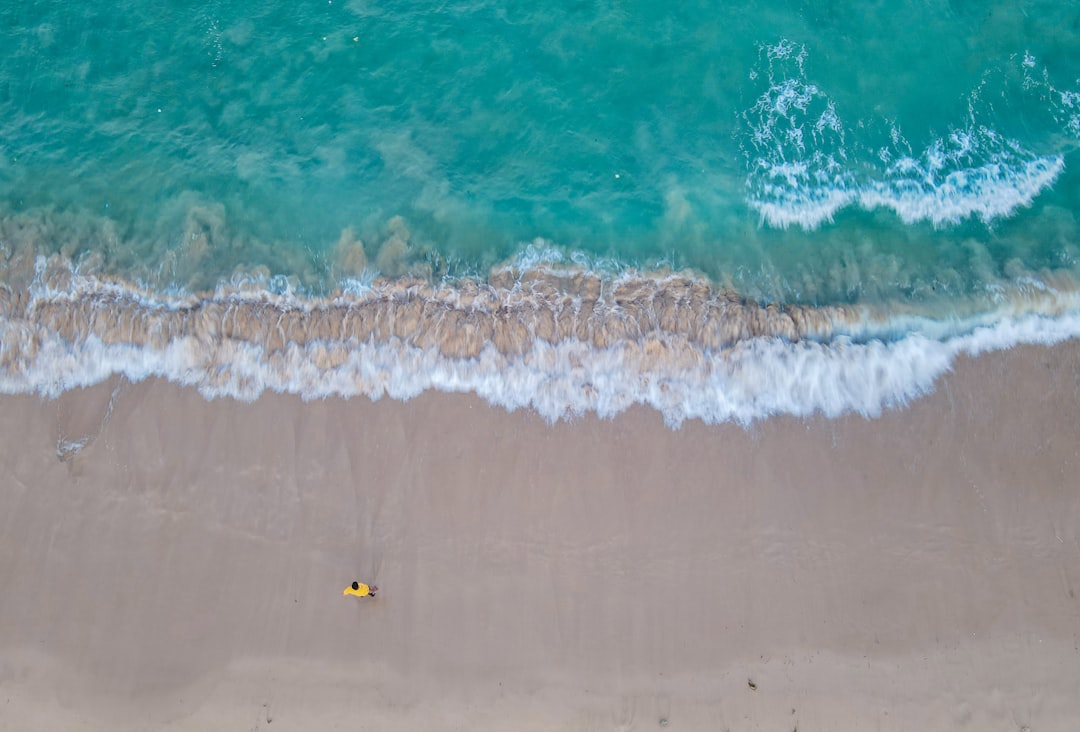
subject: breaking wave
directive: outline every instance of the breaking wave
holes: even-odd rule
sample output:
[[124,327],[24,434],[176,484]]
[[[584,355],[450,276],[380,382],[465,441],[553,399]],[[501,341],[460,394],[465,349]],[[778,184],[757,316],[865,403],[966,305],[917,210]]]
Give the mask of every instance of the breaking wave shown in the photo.
[[580,268],[497,269],[485,282],[468,280],[441,286],[414,279],[382,279],[323,299],[224,286],[204,295],[168,295],[139,288],[125,281],[80,274],[63,258],[38,259],[32,280],[24,287],[0,283],[0,391],[54,396],[119,374],[136,381],[156,376],[197,388],[204,396],[253,400],[267,390],[315,399],[333,396],[408,399],[428,389],[474,393],[505,409],[531,408],[551,422],[589,412],[608,418],[638,403],[656,408],[673,427],[687,420],[748,422],[776,414],[836,416],[851,411],[872,416],[926,393],[957,356],[1028,343],[1049,344],[1080,335],[1080,299],[1075,288],[1034,287],[1005,301],[997,312],[954,321],[885,318],[864,307],[762,306],[682,274],[602,276]]
[[[907,141],[895,123],[869,124],[861,120],[854,126],[862,130],[882,126],[882,135],[871,144],[854,144],[833,100],[806,76],[806,49],[786,40],[761,48],[762,62],[750,75],[766,87],[743,115],[749,206],[760,214],[761,224],[779,228],[797,226],[810,230],[832,221],[840,210],[850,206],[891,209],[905,224],[927,221],[937,228],[975,217],[987,224],[1030,206],[1036,197],[1053,185],[1066,167],[1063,154],[1037,154],[981,120],[995,117],[982,109],[993,106],[981,100],[988,92],[981,86],[970,95],[968,120],[918,150]],[[1045,72],[1039,77],[1035,59],[1028,54],[1014,64],[1023,77],[1010,87],[1005,81],[996,84],[998,97],[1034,97],[1063,135],[1080,137],[1080,95],[1052,87]]]

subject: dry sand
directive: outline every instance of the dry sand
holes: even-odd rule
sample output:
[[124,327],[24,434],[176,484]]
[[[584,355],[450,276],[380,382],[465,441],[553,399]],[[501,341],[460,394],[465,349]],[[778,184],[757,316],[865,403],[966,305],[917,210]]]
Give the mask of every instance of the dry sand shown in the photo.
[[[0,730],[654,730],[1076,730],[1080,713],[1080,341],[1050,349],[1024,348],[959,362],[931,396],[876,420],[769,420],[746,431],[738,426],[665,428],[658,414],[641,408],[608,422],[590,418],[551,427],[530,413],[508,414],[467,396],[428,394],[407,403],[332,400],[305,404],[289,396],[266,396],[254,403],[212,402],[168,383],[109,383],[47,403],[31,397],[0,397]],[[383,590],[374,601],[341,596],[351,580],[375,581]]]

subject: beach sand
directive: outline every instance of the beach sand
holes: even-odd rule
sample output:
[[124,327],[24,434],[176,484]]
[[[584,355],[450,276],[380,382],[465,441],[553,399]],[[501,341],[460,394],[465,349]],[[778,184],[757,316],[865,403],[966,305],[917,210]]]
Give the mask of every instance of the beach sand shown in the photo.
[[[1075,730],[1080,719],[1080,340],[1052,348],[1026,347],[959,361],[932,394],[878,419],[771,419],[747,428],[690,423],[670,431],[657,413],[640,407],[607,422],[590,417],[551,426],[532,413],[507,413],[470,396],[429,393],[406,403],[360,399],[305,403],[293,396],[266,395],[253,403],[213,401],[168,383],[113,381],[48,402],[26,396],[0,397],[0,729],[7,730],[798,730]],[[379,584],[376,600],[341,596],[353,579]]]

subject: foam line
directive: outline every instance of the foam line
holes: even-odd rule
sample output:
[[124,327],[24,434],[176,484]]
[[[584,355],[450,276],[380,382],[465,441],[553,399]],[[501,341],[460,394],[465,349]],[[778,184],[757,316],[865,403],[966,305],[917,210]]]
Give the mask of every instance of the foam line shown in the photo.
[[[626,275],[606,283],[588,271],[510,270],[495,273],[489,283],[465,282],[456,287],[437,287],[409,280],[377,281],[364,293],[313,299],[249,292],[167,297],[120,283],[81,276],[57,262],[42,264],[33,285],[23,294],[0,286],[0,391],[56,396],[66,390],[98,383],[117,373],[136,382],[154,376],[197,388],[207,398],[255,399],[266,391],[296,394],[305,399],[360,396],[407,400],[428,389],[474,393],[508,410],[531,408],[551,422],[589,412],[609,418],[636,404],[650,405],[674,427],[686,420],[751,422],[775,414],[838,416],[850,411],[872,417],[926,393],[957,357],[1029,343],[1051,344],[1080,335],[1080,301],[1076,293],[1037,288],[991,312],[962,321],[882,320],[862,309],[761,307],[691,277]],[[900,332],[886,341],[872,335]]]
[[[753,105],[742,114],[747,162],[747,204],[760,215],[761,225],[785,229],[794,225],[810,231],[832,221],[840,210],[854,205],[866,210],[891,209],[906,225],[924,221],[940,228],[974,217],[987,224],[1013,215],[1055,184],[1065,168],[1063,153],[1036,154],[978,119],[995,117],[985,112],[980,89],[973,93],[969,120],[932,139],[921,152],[915,152],[892,123],[886,139],[856,145],[849,140],[849,129],[873,129],[876,125],[862,121],[848,128],[825,91],[805,78],[806,50],[785,40],[763,50],[763,69],[752,78],[762,78],[766,86]],[[1080,127],[1076,111],[1080,95],[1058,89],[1031,74],[1036,61],[1027,55],[1023,60],[1024,90],[1043,89],[1048,113],[1064,134],[1075,136]],[[1023,90],[1004,88],[1000,94],[1020,96]]]

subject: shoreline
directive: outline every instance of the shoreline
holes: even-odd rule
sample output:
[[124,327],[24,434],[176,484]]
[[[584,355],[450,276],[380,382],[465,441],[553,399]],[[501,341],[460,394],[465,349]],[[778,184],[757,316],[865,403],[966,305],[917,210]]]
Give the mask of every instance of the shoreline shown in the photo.
[[36,259],[33,280],[24,285],[0,284],[0,392],[57,396],[70,389],[96,384],[118,375],[137,382],[156,377],[196,388],[203,396],[254,400],[268,392],[296,394],[306,400],[361,396],[409,400],[426,391],[469,392],[508,410],[532,409],[552,423],[591,413],[607,419],[643,403],[653,408],[674,428],[686,421],[749,423],[778,414],[835,417],[851,411],[871,418],[926,394],[958,357],[1027,344],[1051,345],[1080,335],[1080,290],[1066,272],[1046,273],[1040,282],[1020,283],[985,311],[929,317],[906,306],[884,314],[867,305],[812,307],[756,303],[686,274],[626,275],[610,279],[583,270],[499,270],[487,281],[438,286],[415,279],[377,280],[363,291],[316,299],[244,288],[182,296],[143,290],[127,282],[80,274],[67,261]]
[[[157,380],[131,384],[120,378],[46,402],[30,396],[0,396],[0,464],[8,478],[0,495],[0,658],[0,682],[10,729],[114,729],[325,728],[364,718],[376,729],[555,729],[655,729],[663,718],[672,729],[760,728],[925,730],[998,729],[1065,730],[1080,713],[1080,495],[1073,486],[1078,467],[1076,417],[1080,412],[1080,340],[1049,347],[1021,347],[958,360],[932,393],[875,419],[774,417],[750,425],[688,423],[672,431],[655,411],[635,406],[611,421],[588,416],[550,426],[534,412],[508,413],[473,396],[426,392],[408,402],[330,399],[305,403],[293,395],[265,394],[254,402],[206,401],[193,390]],[[340,595],[351,579],[377,581],[380,597],[367,606]]]

